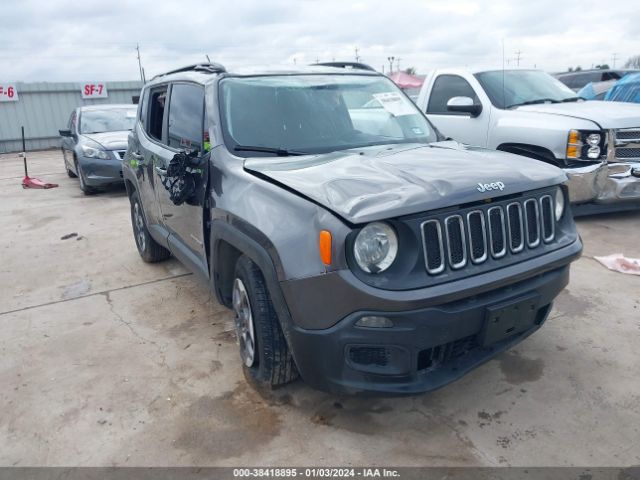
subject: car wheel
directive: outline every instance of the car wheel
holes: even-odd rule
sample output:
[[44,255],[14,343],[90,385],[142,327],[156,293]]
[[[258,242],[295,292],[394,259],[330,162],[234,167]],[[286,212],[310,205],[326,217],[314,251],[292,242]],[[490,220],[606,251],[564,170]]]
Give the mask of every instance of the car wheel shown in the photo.
[[64,149],[62,149],[62,151],[64,162],[65,169],[67,173],[67,175],[71,178],[76,178],[76,174],[69,168],[69,165],[67,160],[67,156]]
[[149,233],[143,211],[138,192],[134,191],[130,197],[131,209],[131,217],[134,236],[136,245],[139,253],[143,260],[148,263],[153,263],[165,260],[170,257],[170,252],[154,240]]
[[236,263],[232,293],[232,304],[235,316],[236,333],[245,375],[259,390],[270,389],[291,382],[299,376],[297,370],[284,336],[261,271],[248,257],[243,255]]
[[84,174],[80,165],[76,160],[75,164],[76,168],[77,176],[79,180],[79,185],[82,192],[86,195],[90,195],[94,193],[95,193],[95,189],[92,188],[87,185],[85,179]]

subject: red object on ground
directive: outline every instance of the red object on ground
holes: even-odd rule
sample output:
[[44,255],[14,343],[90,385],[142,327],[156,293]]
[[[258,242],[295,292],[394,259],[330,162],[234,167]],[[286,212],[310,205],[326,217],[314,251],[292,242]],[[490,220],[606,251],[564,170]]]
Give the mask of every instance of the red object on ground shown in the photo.
[[32,178],[28,176],[25,176],[22,181],[22,187],[27,188],[46,189],[58,187],[58,184],[46,182],[36,178]]
[[403,89],[408,88],[419,88],[423,85],[424,80],[404,72],[394,72],[389,78],[399,87]]

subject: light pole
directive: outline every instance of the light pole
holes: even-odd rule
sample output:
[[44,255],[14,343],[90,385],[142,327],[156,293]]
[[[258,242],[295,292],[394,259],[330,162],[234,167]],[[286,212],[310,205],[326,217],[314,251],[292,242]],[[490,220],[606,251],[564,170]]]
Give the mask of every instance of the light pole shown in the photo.
[[389,75],[391,75],[393,70],[393,63],[395,59],[395,57],[394,56],[390,56],[386,59],[389,61]]

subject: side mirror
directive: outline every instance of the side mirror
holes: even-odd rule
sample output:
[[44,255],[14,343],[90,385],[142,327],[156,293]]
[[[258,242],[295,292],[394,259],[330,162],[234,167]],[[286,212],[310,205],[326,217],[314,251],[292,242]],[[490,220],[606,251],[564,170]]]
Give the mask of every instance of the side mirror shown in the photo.
[[482,104],[476,104],[472,98],[463,96],[459,96],[450,98],[447,103],[447,110],[452,112],[461,113],[465,113],[469,114],[473,117],[477,117],[482,111]]
[[65,130],[59,130],[59,132],[60,136],[65,137],[72,137],[73,135],[71,131],[72,130],[67,129]]

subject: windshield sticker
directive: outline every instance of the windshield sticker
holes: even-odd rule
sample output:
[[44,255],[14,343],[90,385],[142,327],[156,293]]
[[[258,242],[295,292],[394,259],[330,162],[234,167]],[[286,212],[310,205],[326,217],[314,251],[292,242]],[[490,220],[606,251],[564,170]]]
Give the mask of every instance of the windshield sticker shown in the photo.
[[386,92],[384,93],[373,94],[374,98],[379,101],[383,108],[393,116],[402,116],[415,114],[415,110],[411,103],[398,92]]

